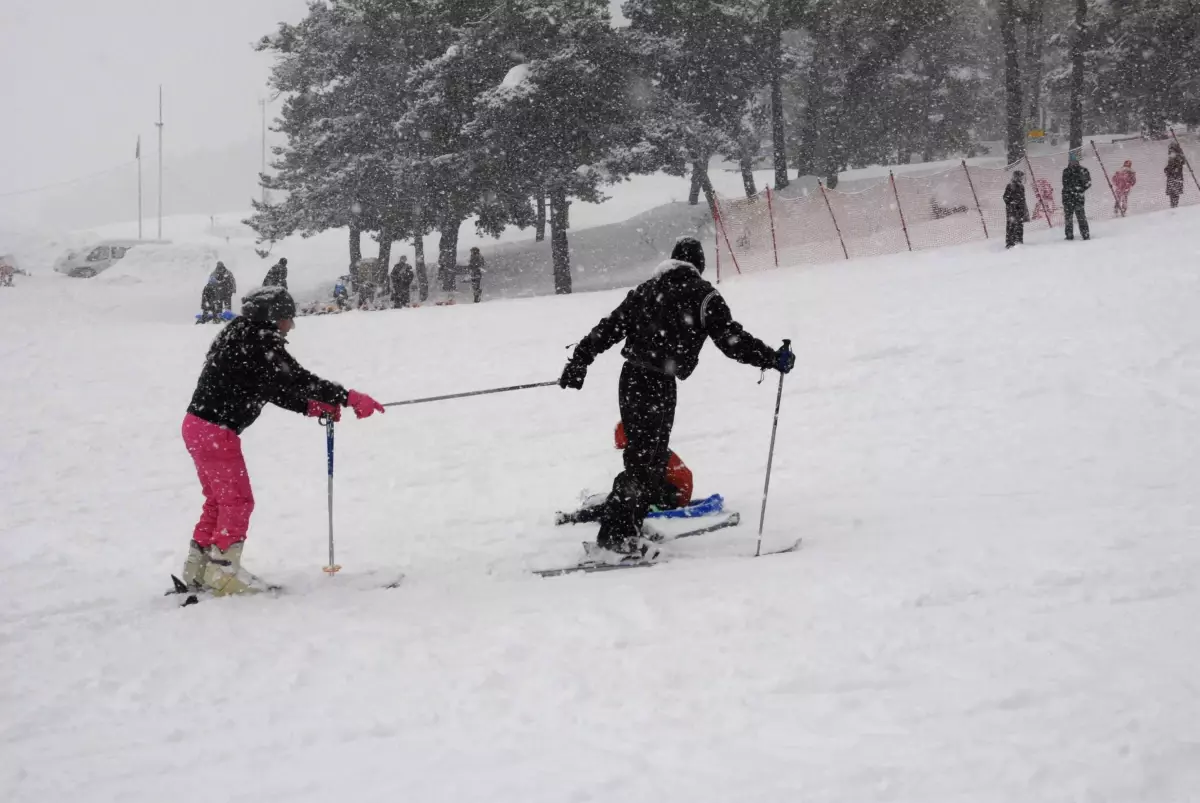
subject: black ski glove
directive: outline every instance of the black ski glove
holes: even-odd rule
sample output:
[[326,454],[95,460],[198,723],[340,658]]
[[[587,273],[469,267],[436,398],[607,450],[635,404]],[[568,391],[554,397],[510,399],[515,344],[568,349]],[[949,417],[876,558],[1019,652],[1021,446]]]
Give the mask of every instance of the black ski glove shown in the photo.
[[785,340],[782,348],[775,353],[775,357],[773,365],[771,366],[783,374],[789,373],[795,366],[795,355],[791,350],[789,340]]
[[558,384],[564,389],[569,388],[579,390],[583,387],[587,372],[587,366],[573,360],[569,360],[563,371]]

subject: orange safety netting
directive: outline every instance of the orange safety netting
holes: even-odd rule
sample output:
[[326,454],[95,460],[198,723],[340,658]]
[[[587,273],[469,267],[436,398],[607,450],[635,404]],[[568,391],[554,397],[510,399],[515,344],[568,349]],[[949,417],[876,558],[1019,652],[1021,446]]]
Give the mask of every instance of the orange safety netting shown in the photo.
[[[1062,171],[1068,165],[1068,152],[1030,157],[1006,168],[954,167],[930,175],[889,177],[863,191],[845,192],[824,188],[795,199],[767,192],[752,199],[719,199],[718,251],[724,273],[754,272],[780,266],[820,263],[1004,238],[1005,216],[1002,194],[1014,170],[1022,170],[1032,227],[1061,228],[1064,223],[1061,196]],[[1164,171],[1170,141],[1138,139],[1085,146],[1080,152],[1080,162],[1091,171],[1092,185],[1085,196],[1088,219],[1102,221],[1122,216],[1121,199],[1127,216],[1171,208]],[[1185,165],[1181,205],[1200,203],[1200,189]],[[1137,181],[1126,195],[1119,190],[1130,181],[1114,176],[1130,160]],[[1179,138],[1185,154],[1200,153],[1195,137]]]

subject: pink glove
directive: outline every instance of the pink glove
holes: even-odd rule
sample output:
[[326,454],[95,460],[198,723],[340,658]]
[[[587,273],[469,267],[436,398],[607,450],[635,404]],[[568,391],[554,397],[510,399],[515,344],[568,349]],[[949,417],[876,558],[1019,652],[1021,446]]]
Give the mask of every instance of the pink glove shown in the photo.
[[339,406],[329,404],[315,400],[309,400],[307,404],[306,416],[311,417],[323,417],[331,419],[335,422],[340,421],[341,409]]
[[376,412],[382,413],[386,412],[384,407],[371,397],[351,389],[348,393],[348,404],[354,411],[358,418],[366,418]]

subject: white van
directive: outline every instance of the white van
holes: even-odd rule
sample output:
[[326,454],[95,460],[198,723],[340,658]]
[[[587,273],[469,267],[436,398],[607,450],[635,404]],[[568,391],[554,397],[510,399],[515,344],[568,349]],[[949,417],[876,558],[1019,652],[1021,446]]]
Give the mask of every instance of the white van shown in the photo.
[[128,239],[124,240],[104,240],[79,250],[73,250],[58,260],[54,267],[55,271],[73,277],[92,277],[107,269],[124,257],[128,250],[140,245],[155,244],[169,244],[170,241]]

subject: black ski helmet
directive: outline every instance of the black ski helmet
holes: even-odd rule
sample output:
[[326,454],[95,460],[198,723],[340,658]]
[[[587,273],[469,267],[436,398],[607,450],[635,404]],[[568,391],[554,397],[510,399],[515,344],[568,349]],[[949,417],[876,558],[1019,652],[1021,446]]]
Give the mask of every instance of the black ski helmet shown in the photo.
[[283,257],[282,256],[279,260],[278,264],[285,267],[289,264],[288,263],[287,258]]
[[705,267],[705,258],[702,244],[693,236],[683,236],[678,238],[671,254],[671,259],[687,262],[693,265],[702,274]]
[[242,299],[243,303],[241,314],[249,320],[263,322],[274,322],[294,318],[296,313],[296,306],[294,300],[287,290],[277,286],[265,286],[252,291]]

